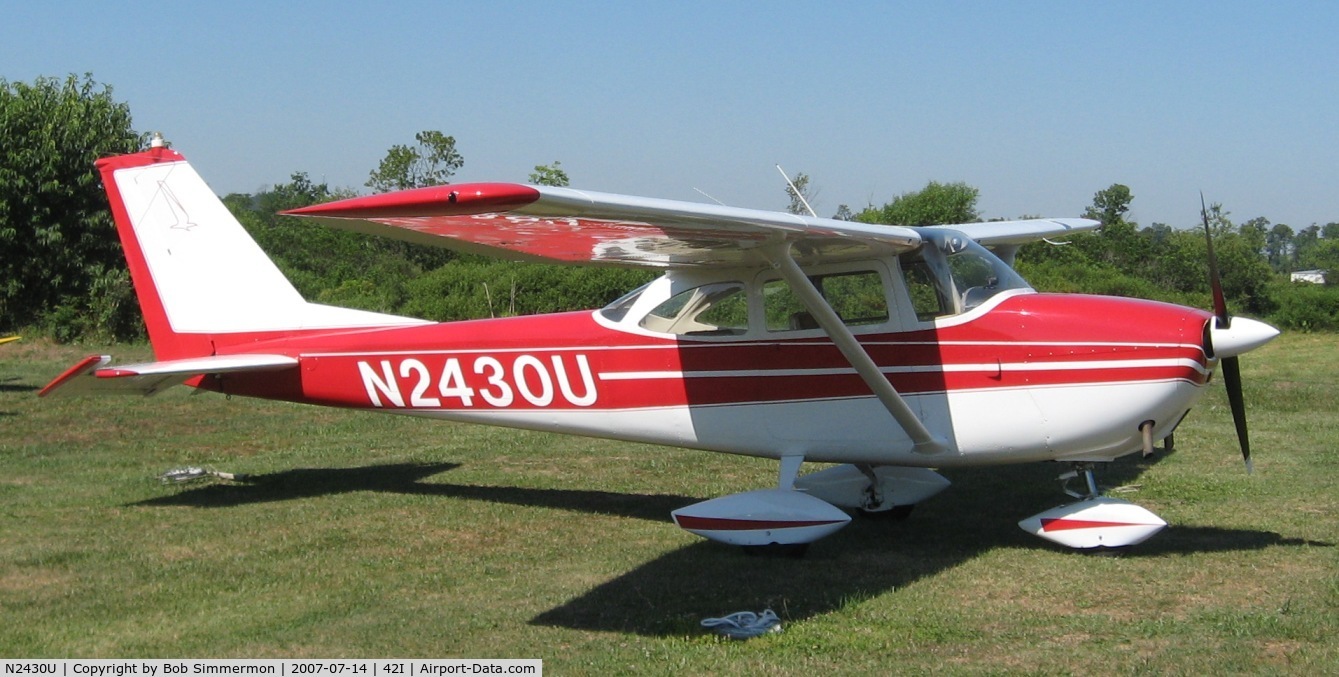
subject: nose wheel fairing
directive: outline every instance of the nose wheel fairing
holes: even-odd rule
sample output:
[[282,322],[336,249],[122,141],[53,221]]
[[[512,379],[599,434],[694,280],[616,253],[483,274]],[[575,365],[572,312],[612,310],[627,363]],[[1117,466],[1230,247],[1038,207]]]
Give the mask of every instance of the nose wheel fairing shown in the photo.
[[[1133,503],[1100,495],[1091,463],[1081,463],[1059,477],[1065,492],[1082,500],[1047,510],[1020,521],[1019,527],[1032,534],[1063,546],[1078,549],[1117,548],[1135,545],[1149,539],[1168,524],[1154,513]],[[1084,493],[1070,490],[1070,483],[1079,478],[1083,480]]]

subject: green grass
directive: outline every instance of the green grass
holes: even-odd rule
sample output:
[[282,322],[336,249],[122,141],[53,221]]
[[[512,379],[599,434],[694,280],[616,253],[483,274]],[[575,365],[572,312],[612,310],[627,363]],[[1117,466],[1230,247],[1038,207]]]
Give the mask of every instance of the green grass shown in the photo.
[[[1065,500],[1053,478],[1062,468],[1041,464],[945,473],[956,485],[901,523],[860,519],[798,560],[751,558],[680,531],[669,522],[668,510],[706,498],[774,483],[775,463],[707,453],[513,431],[171,391],[155,398],[37,399],[34,390],[89,350],[29,341],[0,347],[0,657],[539,657],[551,674],[646,672],[691,674],[931,672],[1126,673],[1339,673],[1339,451],[1339,336],[1296,334],[1242,359],[1257,463],[1254,476],[1243,473],[1223,392],[1218,383],[1177,434],[1177,451],[1148,460],[1124,459],[1101,473],[1103,484],[1134,487],[1125,497],[1158,512],[1174,526],[1123,557],[1097,557],[1065,551],[1021,532],[1014,522]],[[746,642],[720,641],[697,626],[702,617],[771,606],[783,617],[785,632]],[[252,481],[163,486],[154,475],[181,464],[252,474]],[[118,358],[144,359],[143,347],[116,347]]]

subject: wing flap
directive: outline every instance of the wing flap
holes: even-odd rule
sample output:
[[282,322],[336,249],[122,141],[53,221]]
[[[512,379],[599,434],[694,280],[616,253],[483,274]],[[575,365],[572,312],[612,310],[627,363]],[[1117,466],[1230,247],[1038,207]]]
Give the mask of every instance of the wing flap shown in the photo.
[[203,375],[242,372],[273,371],[297,367],[298,359],[283,355],[248,354],[213,356],[156,362],[110,366],[111,357],[106,355],[93,355],[85,358],[60,375],[38,393],[41,398],[51,395],[128,394],[152,395],[166,388],[181,384],[190,378]]

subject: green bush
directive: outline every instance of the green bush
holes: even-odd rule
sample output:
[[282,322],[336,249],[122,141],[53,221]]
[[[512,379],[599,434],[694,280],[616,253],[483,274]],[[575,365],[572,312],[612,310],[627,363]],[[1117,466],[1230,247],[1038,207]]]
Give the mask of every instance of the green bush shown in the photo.
[[406,289],[408,298],[401,308],[403,314],[439,321],[533,314],[601,307],[654,277],[654,273],[640,270],[549,265],[498,261],[476,257],[463,257],[408,282]]
[[1278,328],[1306,331],[1339,331],[1339,287],[1281,281],[1273,285],[1270,290],[1271,294],[1278,306],[1277,310],[1268,317]]

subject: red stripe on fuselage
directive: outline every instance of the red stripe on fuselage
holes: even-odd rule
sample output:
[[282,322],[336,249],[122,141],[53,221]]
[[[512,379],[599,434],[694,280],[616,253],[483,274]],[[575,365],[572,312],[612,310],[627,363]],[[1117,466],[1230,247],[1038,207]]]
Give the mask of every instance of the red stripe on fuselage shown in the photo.
[[[374,406],[431,409],[618,409],[768,402],[869,396],[868,388],[832,344],[822,337],[724,340],[648,336],[608,329],[587,312],[305,335],[218,337],[220,354],[255,351],[299,356],[302,365],[281,384],[264,375],[249,379],[230,374],[225,381],[227,392],[355,407]],[[1208,362],[1198,343],[1207,313],[1160,303],[1100,297],[1029,294],[1013,297],[976,320],[938,329],[859,336],[898,391],[909,394],[1005,388],[1070,386],[1100,383],[1181,381],[1199,385],[1207,380]],[[587,401],[587,377],[598,395]],[[474,391],[468,408],[460,394]]]

